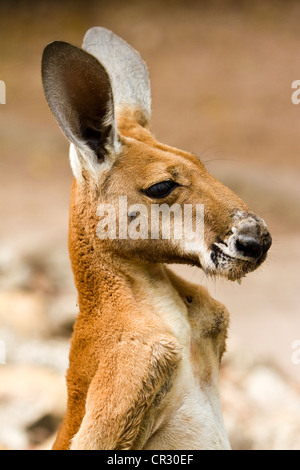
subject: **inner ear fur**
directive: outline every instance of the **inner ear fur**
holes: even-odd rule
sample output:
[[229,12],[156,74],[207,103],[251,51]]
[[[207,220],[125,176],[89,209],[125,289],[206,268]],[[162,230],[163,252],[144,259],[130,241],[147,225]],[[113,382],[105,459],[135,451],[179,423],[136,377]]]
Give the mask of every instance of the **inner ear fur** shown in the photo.
[[42,76],[45,94],[48,104],[64,134],[79,150],[82,144],[87,144],[96,156],[99,162],[103,161],[109,149],[113,150],[116,133],[112,89],[109,76],[102,64],[93,56],[77,47],[65,42],[56,41],[49,44],[44,50],[42,62]]

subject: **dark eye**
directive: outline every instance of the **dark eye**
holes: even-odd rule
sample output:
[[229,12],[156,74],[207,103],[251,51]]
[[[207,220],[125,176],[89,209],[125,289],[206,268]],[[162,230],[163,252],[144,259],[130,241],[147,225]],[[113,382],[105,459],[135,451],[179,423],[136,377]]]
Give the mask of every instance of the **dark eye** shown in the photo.
[[179,186],[179,184],[171,180],[167,180],[153,185],[142,192],[146,195],[151,198],[155,198],[160,199],[158,198],[163,198],[170,194],[172,190]]

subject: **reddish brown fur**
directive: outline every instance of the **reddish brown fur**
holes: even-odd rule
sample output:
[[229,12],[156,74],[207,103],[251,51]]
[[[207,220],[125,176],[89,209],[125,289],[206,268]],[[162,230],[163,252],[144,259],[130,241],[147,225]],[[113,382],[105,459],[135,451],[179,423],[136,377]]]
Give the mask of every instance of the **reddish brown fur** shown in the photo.
[[[57,40],[45,48],[42,64],[43,85],[48,103],[62,130],[71,143],[70,161],[76,179],[73,184],[70,207],[69,250],[78,297],[80,313],[75,324],[70,353],[70,365],[67,373],[68,401],[66,414],[53,449],[147,450],[210,449],[230,449],[224,428],[218,394],[218,369],[225,347],[229,316],[225,307],[210,297],[205,289],[180,279],[164,264],[183,263],[199,266],[208,274],[220,274],[231,280],[239,279],[262,263],[271,244],[271,239],[264,221],[249,211],[246,205],[231,191],[210,175],[195,155],[159,143],[150,133],[150,88],[147,69],[138,53],[110,31],[96,27],[88,31],[84,41],[85,50]],[[129,220],[141,223],[134,209],[122,215],[121,195],[129,207],[138,203],[147,229],[143,236],[100,236],[98,229],[101,223],[108,224],[102,209],[109,204],[116,217],[117,230],[126,226]],[[152,236],[152,208],[160,208],[163,203],[167,209],[171,228],[170,234],[165,237],[162,220],[158,223],[158,237]],[[188,205],[193,208],[192,216],[194,227],[189,227],[182,238],[175,236],[175,229],[183,228],[182,211]],[[197,218],[197,208],[204,207],[204,221]],[[193,232],[197,221],[197,236]],[[197,237],[203,230],[205,237]],[[180,212],[175,214],[175,204]]]
[[[136,188],[145,187],[165,177],[173,170],[183,188],[174,191],[170,205],[173,201],[182,204],[192,201],[204,203],[214,220],[206,234],[207,239],[226,232],[230,224],[232,209],[246,210],[246,206],[238,197],[207,173],[197,157],[158,143],[148,131],[123,115],[119,120],[119,130],[124,149],[110,173],[106,175],[101,187],[101,196],[93,182],[87,179],[84,185],[73,184],[70,211],[69,249],[79,300],[80,313],[75,325],[70,354],[70,366],[67,374],[68,396],[68,406],[62,427],[54,445],[54,449],[68,449],[72,438],[78,432],[85,414],[87,395],[93,396],[93,412],[110,422],[110,427],[117,428],[105,435],[99,446],[104,449],[115,449],[134,448],[143,416],[151,404],[155,395],[164,382],[170,381],[179,361],[180,346],[154,312],[141,310],[136,301],[139,288],[137,273],[145,270],[162,277],[158,266],[136,259],[130,259],[134,251],[130,249],[126,252],[125,242],[120,253],[113,241],[100,241],[96,235],[97,218],[96,213],[98,200],[109,200],[110,190],[122,195],[125,181],[128,199],[136,200]],[[169,272],[172,284],[183,299],[190,295],[193,299],[193,308],[190,312],[190,322],[193,333],[191,358],[199,381],[210,381],[211,366],[204,356],[213,354],[218,364],[224,349],[228,317],[225,309],[209,297],[206,291],[185,283]],[[182,260],[182,255],[167,240],[158,247],[150,242],[141,240],[139,244],[148,246],[137,251],[149,251],[144,257],[170,263]],[[126,405],[126,399],[134,402],[131,428],[125,432],[122,417],[122,407],[126,418],[133,404]],[[116,406],[126,385],[126,396],[116,409],[111,407],[107,417],[107,403],[115,393]],[[213,340],[212,352],[205,337]],[[145,385],[152,374],[154,385]],[[144,383],[144,390],[140,389],[140,382]],[[142,398],[135,393],[142,393]],[[147,200],[141,196],[146,205]]]

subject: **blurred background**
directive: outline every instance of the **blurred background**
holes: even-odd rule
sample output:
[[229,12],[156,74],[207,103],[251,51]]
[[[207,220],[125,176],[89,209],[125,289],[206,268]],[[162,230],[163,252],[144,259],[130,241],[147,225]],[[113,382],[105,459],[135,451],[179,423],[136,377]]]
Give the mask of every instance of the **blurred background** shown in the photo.
[[293,346],[300,337],[299,293],[300,175],[300,107],[291,103],[292,82],[300,78],[300,4],[296,1],[132,1],[56,1],[24,2],[0,0],[0,79],[6,83],[6,105],[0,105],[0,341],[6,348],[0,364],[0,449],[49,449],[65,410],[66,396],[65,377],[72,326],[77,312],[76,297],[67,249],[68,209],[72,176],[68,161],[68,146],[48,108],[43,95],[40,74],[40,64],[43,47],[52,40],[64,40],[79,46],[87,29],[96,25],[110,28],[141,52],[149,67],[152,84],[153,113],[152,128],[157,139],[167,144],[194,152],[199,155],[209,171],[236,192],[256,212],[266,220],[273,236],[273,245],[267,260],[259,270],[248,275],[241,285],[227,281],[209,281],[197,268],[179,268],[180,273],[194,282],[207,286],[212,296],[224,303],[231,313],[228,349],[221,368],[220,389],[225,422],[233,449],[300,449],[300,362]]

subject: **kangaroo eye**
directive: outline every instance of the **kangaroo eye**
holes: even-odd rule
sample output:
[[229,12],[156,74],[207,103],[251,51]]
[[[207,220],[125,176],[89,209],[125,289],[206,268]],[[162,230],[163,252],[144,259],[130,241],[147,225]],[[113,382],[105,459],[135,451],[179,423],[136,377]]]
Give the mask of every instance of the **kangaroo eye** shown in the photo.
[[179,184],[171,180],[167,180],[153,185],[142,192],[146,195],[151,198],[157,198],[157,199],[166,197],[168,195],[172,192],[172,190],[179,186]]

